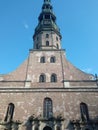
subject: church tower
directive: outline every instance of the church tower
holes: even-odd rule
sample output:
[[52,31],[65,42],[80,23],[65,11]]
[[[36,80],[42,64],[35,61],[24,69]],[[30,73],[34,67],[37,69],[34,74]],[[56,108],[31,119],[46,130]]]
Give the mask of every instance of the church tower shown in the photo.
[[[56,23],[56,17],[54,13],[53,12],[53,8],[51,4],[51,0],[44,0],[44,2],[42,6],[42,10],[38,18],[38,24],[35,30],[33,37],[34,46],[33,49],[30,50],[30,54],[29,57],[27,70],[26,81],[30,80],[31,82],[30,86],[28,87],[43,87],[47,88],[47,87],[51,88],[56,87],[60,88],[61,87],[66,87],[67,84],[67,87],[77,83],[70,82],[70,80],[88,80],[92,78],[92,75],[89,75],[83,72],[76,68],[70,63],[67,60],[65,56],[65,50],[61,48],[61,40],[62,38],[59,27],[58,26]],[[26,83],[25,87],[29,86]],[[69,82],[64,82],[67,81]]]
[[[56,23],[56,17],[54,13],[53,12],[53,8],[50,0],[44,0],[44,2],[42,6],[42,10],[38,18],[38,24],[35,30],[33,37],[34,46],[32,50],[30,50],[30,56],[28,66],[27,75],[27,79],[25,80],[32,80],[31,87],[41,87],[39,86],[46,87],[61,87],[63,86],[64,72],[63,67],[63,63],[62,59],[65,52],[61,48],[61,41],[62,37],[60,31],[60,30]],[[32,70],[31,68],[30,66],[32,66]]]
[[0,120],[0,129],[3,130],[98,130],[98,79],[96,75],[96,79],[92,74],[87,74],[76,67],[68,61],[65,54],[65,50],[61,46],[61,41],[62,37],[59,28],[56,23],[56,17],[53,12],[53,8],[51,4],[51,0],[43,0],[42,10],[38,18],[38,24],[36,28],[34,33],[33,38],[34,45],[32,49],[30,49],[28,57],[16,70],[8,74],[4,75],[0,75]]
[[42,11],[39,16],[38,21],[39,19],[39,22],[35,30],[34,37],[33,35],[34,45],[34,49],[44,50],[46,49],[50,50],[57,49],[55,50],[61,49],[61,37],[60,30],[56,23],[56,17],[53,12],[53,8],[51,4],[51,1],[49,0],[44,0],[44,3],[42,7]]

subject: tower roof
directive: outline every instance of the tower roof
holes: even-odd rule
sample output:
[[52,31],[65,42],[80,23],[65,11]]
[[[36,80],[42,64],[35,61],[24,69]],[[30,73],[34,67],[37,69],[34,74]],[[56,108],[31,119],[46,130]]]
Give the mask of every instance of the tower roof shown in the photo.
[[39,22],[36,28],[35,27],[35,31],[34,36],[41,32],[42,31],[51,31],[49,30],[56,32],[61,38],[60,30],[56,23],[56,17],[54,13],[53,12],[53,8],[51,4],[51,0],[44,0],[44,2],[42,6],[42,10],[38,18]]
[[50,0],[44,0],[44,2],[48,3],[52,1]]

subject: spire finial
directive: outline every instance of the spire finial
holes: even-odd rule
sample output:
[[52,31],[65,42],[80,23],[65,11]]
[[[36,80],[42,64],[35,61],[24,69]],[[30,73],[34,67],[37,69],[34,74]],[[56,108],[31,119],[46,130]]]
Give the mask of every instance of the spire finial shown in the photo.
[[50,0],[44,0],[44,2],[46,2],[50,3],[52,1]]

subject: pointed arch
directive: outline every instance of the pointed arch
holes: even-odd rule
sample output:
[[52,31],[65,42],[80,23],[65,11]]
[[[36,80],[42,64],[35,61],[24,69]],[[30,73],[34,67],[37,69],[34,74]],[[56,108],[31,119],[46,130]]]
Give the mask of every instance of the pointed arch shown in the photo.
[[47,97],[47,98],[44,99],[43,108],[43,116],[46,118],[51,118],[53,115],[53,104],[51,99]]

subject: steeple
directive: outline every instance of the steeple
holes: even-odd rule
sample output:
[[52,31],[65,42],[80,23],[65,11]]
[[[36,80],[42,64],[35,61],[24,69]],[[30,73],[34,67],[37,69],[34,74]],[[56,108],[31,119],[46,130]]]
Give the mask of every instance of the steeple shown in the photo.
[[44,0],[45,3],[50,3],[52,1],[50,0]]
[[35,28],[35,32],[33,36],[34,44],[34,49],[61,49],[61,45],[60,40],[61,42],[61,37],[60,30],[56,23],[56,17],[53,12],[53,8],[51,4],[51,0],[44,0],[44,2],[42,6],[42,10],[38,18],[38,22],[39,20],[37,27]]

